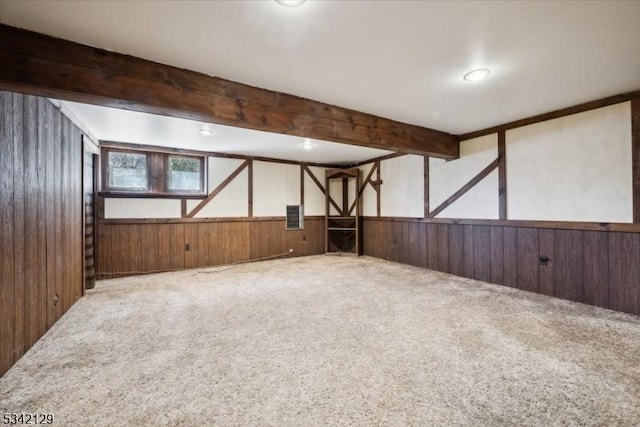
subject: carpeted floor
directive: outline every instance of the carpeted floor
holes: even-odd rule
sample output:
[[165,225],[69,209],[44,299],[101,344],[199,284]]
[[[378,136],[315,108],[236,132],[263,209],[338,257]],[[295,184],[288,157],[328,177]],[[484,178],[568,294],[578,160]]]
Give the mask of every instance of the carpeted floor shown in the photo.
[[0,381],[0,412],[55,413],[56,422],[63,425],[246,425],[303,426],[326,425],[640,425],[640,318],[366,257],[314,256],[98,282],[97,288],[77,303]]

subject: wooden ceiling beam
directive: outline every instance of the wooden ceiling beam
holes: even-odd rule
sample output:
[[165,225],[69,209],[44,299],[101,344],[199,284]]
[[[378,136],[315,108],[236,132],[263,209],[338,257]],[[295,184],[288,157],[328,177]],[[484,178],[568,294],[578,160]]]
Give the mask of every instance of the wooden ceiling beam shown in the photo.
[[295,96],[254,87],[130,56],[112,52],[0,24],[0,89],[118,108],[209,122],[219,124],[362,146],[450,159],[459,156],[458,137],[440,131],[403,123]]

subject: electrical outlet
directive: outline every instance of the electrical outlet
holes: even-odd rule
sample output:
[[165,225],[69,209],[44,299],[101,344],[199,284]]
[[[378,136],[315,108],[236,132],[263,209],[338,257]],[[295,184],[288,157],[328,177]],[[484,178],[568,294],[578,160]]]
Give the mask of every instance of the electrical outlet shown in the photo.
[[185,244],[185,251],[190,251],[190,244]]
[[294,250],[291,248],[289,250],[290,253],[293,253]]

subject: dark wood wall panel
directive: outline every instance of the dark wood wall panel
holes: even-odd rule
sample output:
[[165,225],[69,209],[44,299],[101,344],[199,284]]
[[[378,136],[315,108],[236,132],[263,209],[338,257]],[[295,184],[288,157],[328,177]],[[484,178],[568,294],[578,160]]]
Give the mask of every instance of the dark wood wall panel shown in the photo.
[[0,263],[0,377],[83,295],[82,166],[82,133],[46,99],[14,93],[0,92],[1,127],[0,140]]
[[640,232],[595,231],[537,227],[529,225],[525,227],[504,225],[437,223],[414,219],[364,217],[364,228],[372,242],[365,243],[363,254],[421,266],[461,276],[521,289],[634,314],[640,314]]
[[585,303],[602,307],[610,307],[609,302],[609,261],[608,256],[609,250],[608,233],[584,231],[584,281]]
[[554,267],[556,262],[555,233],[555,230],[541,229],[539,231],[539,256],[549,258],[546,264],[541,261],[539,268],[539,292],[546,295],[555,296],[556,294],[556,286],[555,271]]
[[269,220],[260,219],[239,221],[167,223],[150,223],[138,222],[110,224],[103,221],[98,222],[98,243],[97,274],[99,278],[107,278],[199,267],[222,265],[281,256],[299,256],[320,254],[324,253],[324,218],[306,218],[304,230],[285,230],[285,219]]

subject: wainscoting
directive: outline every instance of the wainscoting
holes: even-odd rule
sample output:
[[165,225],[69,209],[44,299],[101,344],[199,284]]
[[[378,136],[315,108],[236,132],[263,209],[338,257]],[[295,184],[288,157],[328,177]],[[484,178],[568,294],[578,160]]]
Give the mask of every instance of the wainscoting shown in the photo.
[[371,256],[431,269],[466,277],[634,314],[640,314],[640,233],[636,231],[612,231],[638,228],[638,225],[615,227],[573,223],[564,228],[560,225],[542,225],[528,226],[523,223],[507,221],[485,221],[481,224],[466,223],[460,224],[410,219],[365,217],[363,227],[364,254]]
[[220,265],[262,259],[279,255],[288,256],[304,256],[324,253],[324,217],[306,217],[304,230],[285,230],[285,217],[257,217],[249,218],[151,220],[100,220],[98,225],[97,272],[98,278],[120,277],[162,271]]
[[82,223],[82,134],[48,99],[8,92],[0,92],[0,231],[0,377],[83,295]]

